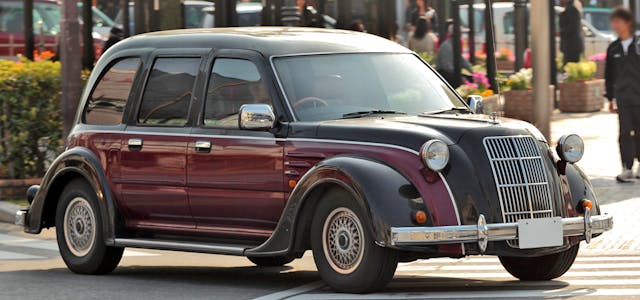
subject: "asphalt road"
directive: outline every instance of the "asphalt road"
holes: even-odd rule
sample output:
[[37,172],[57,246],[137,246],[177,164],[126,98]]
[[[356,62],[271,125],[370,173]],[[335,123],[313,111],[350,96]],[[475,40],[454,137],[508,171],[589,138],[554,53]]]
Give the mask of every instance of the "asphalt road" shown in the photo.
[[447,259],[424,260],[400,265],[392,282],[382,293],[365,295],[349,295],[333,293],[318,277],[310,254],[294,262],[290,266],[274,268],[256,268],[246,259],[239,257],[148,250],[128,249],[122,262],[113,274],[102,276],[76,275],[67,270],[58,254],[54,237],[51,231],[36,236],[23,234],[18,227],[0,223],[0,299],[226,299],[416,299],[553,298],[571,298],[608,299],[618,296],[622,299],[640,298],[640,256],[619,252],[609,255],[597,255],[585,248],[570,272],[558,280],[547,282],[519,282],[504,271],[495,257],[473,257],[459,260]]

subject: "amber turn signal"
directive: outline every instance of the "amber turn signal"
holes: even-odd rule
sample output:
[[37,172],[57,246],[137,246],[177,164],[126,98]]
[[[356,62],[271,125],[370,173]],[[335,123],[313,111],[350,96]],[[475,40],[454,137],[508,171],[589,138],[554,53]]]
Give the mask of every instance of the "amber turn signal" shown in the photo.
[[427,216],[425,212],[420,210],[416,212],[414,218],[415,216],[415,221],[420,224],[426,223],[427,221]]
[[593,208],[593,202],[587,199],[583,199],[578,202],[577,211],[581,214],[583,214],[586,210],[586,208],[589,208],[592,212]]
[[288,183],[290,188],[294,188],[297,184],[297,181],[295,180],[289,180],[289,182]]

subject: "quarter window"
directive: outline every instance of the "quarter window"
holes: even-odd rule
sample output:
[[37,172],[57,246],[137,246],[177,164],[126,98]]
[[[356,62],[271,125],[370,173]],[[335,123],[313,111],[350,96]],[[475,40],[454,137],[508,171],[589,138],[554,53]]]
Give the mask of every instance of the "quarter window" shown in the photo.
[[119,61],[112,66],[102,77],[89,98],[84,117],[84,123],[94,125],[117,125],[122,123],[123,112],[130,94],[135,77],[140,65],[140,58],[127,58]]
[[238,59],[221,58],[215,60],[209,83],[208,88],[204,114],[204,125],[223,128],[238,129],[238,113],[241,106],[245,104],[253,104],[262,103],[271,105],[271,101],[267,87],[254,63],[248,60]]
[[184,126],[187,122],[188,115],[193,92],[194,85],[201,59],[199,58],[158,58],[155,62],[147,83],[138,115],[138,123],[141,124],[173,126]]

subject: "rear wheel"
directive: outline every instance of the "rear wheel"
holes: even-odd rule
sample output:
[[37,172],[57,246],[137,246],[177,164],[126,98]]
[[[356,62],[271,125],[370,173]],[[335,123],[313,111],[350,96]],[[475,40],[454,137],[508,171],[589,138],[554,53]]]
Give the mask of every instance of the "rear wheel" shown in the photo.
[[265,267],[274,267],[286,265],[294,260],[294,258],[286,256],[279,256],[275,257],[247,257],[251,262],[258,266]]
[[499,257],[500,261],[506,270],[512,275],[520,280],[533,281],[538,281],[551,280],[561,276],[569,270],[578,254],[579,246],[578,244],[562,252],[538,257]]
[[381,247],[375,244],[373,234],[369,228],[364,222],[366,220],[360,207],[347,191],[337,190],[331,192],[320,200],[311,228],[311,243],[314,259],[319,273],[323,280],[333,288],[341,292],[360,293],[370,292],[381,289],[393,278],[398,262],[398,253],[392,249]]
[[69,269],[75,273],[88,274],[107,274],[116,268],[122,256],[124,248],[106,246],[104,242],[103,227],[96,194],[92,187],[85,180],[77,179],[70,182],[64,189],[58,202],[56,213],[56,225],[57,241],[62,258]]

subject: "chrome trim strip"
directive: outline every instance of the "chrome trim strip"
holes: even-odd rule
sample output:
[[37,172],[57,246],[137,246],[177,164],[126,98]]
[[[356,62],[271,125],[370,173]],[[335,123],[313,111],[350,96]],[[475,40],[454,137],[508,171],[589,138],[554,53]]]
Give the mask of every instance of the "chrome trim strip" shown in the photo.
[[[481,243],[491,241],[505,241],[518,239],[518,223],[505,223],[489,224],[483,225],[484,216],[480,215],[478,225],[445,226],[431,227],[392,227],[390,231],[391,235],[392,245],[399,246],[412,246],[463,243]],[[572,236],[579,236],[585,239],[589,239],[594,235],[602,233],[613,228],[613,217],[610,215],[597,215],[589,218],[579,217],[566,218],[562,219],[563,236],[567,237]],[[585,236],[590,233],[589,237]],[[587,228],[591,228],[590,232]]]
[[151,249],[181,251],[231,255],[243,256],[246,249],[250,248],[247,246],[235,246],[211,244],[186,242],[141,239],[115,238],[115,246],[122,247],[142,248]]
[[[444,184],[446,188],[452,203],[456,217],[458,226],[462,225],[460,220],[460,216],[456,201],[452,193],[452,191],[447,181],[440,171],[438,174]],[[462,255],[465,255],[465,248],[463,243],[461,243],[461,249]]]
[[329,143],[348,144],[359,145],[374,146],[390,148],[401,150],[411,153],[419,157],[419,152],[415,150],[406,147],[390,144],[377,143],[371,142],[349,141],[345,140],[325,139],[303,138],[290,138],[285,141],[300,142],[324,142]]

